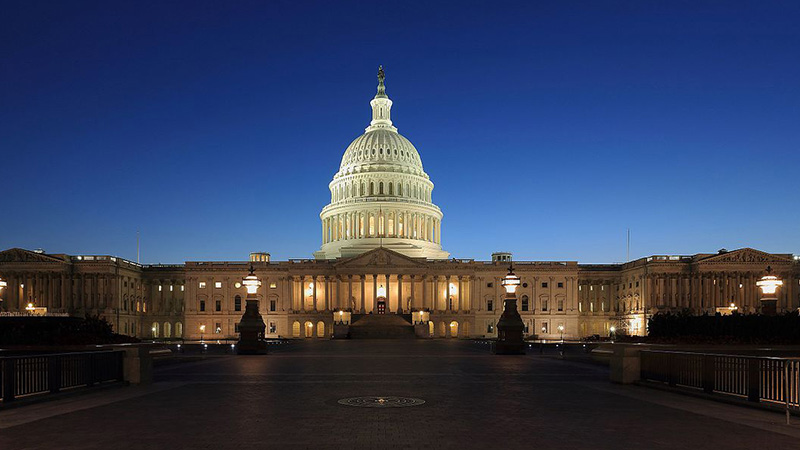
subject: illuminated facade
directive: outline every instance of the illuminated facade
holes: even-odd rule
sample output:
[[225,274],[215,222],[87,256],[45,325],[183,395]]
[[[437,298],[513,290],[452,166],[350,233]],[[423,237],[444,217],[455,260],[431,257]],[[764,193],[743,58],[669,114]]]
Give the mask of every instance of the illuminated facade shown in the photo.
[[[442,212],[432,201],[433,183],[424,171],[419,153],[394,127],[390,115],[392,103],[386,95],[382,70],[377,94],[371,102],[372,120],[365,132],[348,146],[330,185],[331,201],[321,212],[322,245],[313,258],[273,262],[267,253],[252,253],[249,261],[225,262],[190,262],[174,265],[142,265],[111,256],[74,256],[13,248],[0,253],[0,278],[8,284],[0,290],[3,314],[24,314],[28,302],[51,312],[74,315],[97,314],[105,317],[119,332],[145,337],[204,339],[233,338],[244,309],[247,292],[241,281],[252,264],[261,283],[256,292],[269,337],[326,338],[332,334],[334,322],[355,322],[366,314],[399,314],[409,322],[425,322],[431,337],[496,337],[496,325],[502,311],[503,288],[500,281],[506,275],[511,253],[495,253],[490,262],[451,258],[442,248]],[[517,292],[519,310],[529,335],[549,339],[572,338],[608,334],[613,325],[618,333],[644,334],[647,317],[659,311],[690,311],[695,314],[731,311],[757,312],[762,297],[757,285],[768,265],[782,282],[771,295],[778,312],[800,308],[800,259],[790,254],[772,254],[747,248],[686,256],[651,256],[622,264],[586,265],[571,261],[514,261],[514,270],[522,280]]]

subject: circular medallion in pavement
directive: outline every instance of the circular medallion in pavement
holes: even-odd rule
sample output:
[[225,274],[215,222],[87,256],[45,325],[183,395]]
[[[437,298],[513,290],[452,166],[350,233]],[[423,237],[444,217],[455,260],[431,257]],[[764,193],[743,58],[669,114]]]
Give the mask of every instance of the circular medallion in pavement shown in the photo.
[[367,396],[363,397],[359,397],[347,398],[338,400],[338,403],[342,405],[357,407],[380,408],[405,407],[418,406],[425,403],[423,399],[404,397],[386,396],[382,397],[376,396]]

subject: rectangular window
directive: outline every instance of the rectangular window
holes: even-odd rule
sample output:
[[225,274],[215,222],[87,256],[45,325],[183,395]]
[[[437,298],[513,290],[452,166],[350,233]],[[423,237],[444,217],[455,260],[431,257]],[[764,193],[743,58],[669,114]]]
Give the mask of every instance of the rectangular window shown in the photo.
[[270,300],[270,308],[269,310],[273,312],[276,311],[276,301],[274,300]]
[[493,311],[493,300],[488,300],[487,303],[487,311]]
[[493,333],[494,331],[494,324],[491,322],[490,321],[487,325],[487,333]]
[[215,323],[215,333],[218,334],[222,333],[222,330],[221,323]]
[[521,307],[522,311],[528,311],[529,307],[529,301],[527,298],[523,298],[522,301]]
[[201,299],[199,309],[201,311],[205,311],[206,309],[205,301]]
[[548,334],[549,330],[549,326],[548,322],[542,322],[541,328],[541,332],[544,334]]
[[560,299],[558,301],[558,306],[557,304],[558,311],[563,311],[563,305],[564,301]]
[[215,283],[215,288],[219,289],[222,288],[222,282],[218,282],[220,281],[216,282]]
[[233,324],[235,325],[235,333],[239,333],[239,324],[237,323]]
[[548,301],[547,299],[543,299],[542,302],[542,311],[548,311]]
[[236,296],[234,300],[235,302],[235,311],[241,311],[241,298],[240,296]]
[[221,311],[221,301],[217,300],[215,303],[215,311],[217,311],[217,312]]
[[636,287],[639,287],[639,281],[636,282]]
[[183,292],[185,287],[186,286],[182,285],[180,287],[180,291]]
[[199,289],[205,289],[206,287],[206,282],[199,282],[199,286],[198,284]]
[[159,284],[158,289],[159,292],[162,291],[162,285],[160,285]]
[[173,285],[170,285],[170,290],[169,288],[170,292],[173,292],[173,287],[174,289]]
[[271,282],[273,283],[269,283],[271,284],[269,285],[270,289],[277,289],[277,283]]
[[269,333],[273,334],[277,332],[277,327],[275,322],[270,322],[269,325]]
[[487,288],[491,288],[493,287],[493,283],[487,283]]
[[541,285],[542,288],[548,288],[548,282],[542,282]]
[[557,285],[558,288],[562,288],[564,287],[564,283],[562,282],[558,282]]

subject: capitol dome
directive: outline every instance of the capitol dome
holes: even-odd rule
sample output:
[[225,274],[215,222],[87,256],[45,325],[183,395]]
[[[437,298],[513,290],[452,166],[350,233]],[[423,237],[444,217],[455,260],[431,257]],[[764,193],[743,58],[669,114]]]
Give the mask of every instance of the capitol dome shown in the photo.
[[378,247],[384,247],[412,257],[422,257],[430,259],[445,259],[450,255],[441,249],[441,228],[442,212],[432,201],[433,184],[424,170],[419,153],[410,141],[398,133],[391,120],[392,102],[385,93],[383,68],[378,73],[378,92],[371,101],[372,119],[364,134],[354,139],[344,152],[339,169],[330,184],[331,202],[321,212],[323,240],[321,250],[315,253],[316,259],[332,259],[357,255]]

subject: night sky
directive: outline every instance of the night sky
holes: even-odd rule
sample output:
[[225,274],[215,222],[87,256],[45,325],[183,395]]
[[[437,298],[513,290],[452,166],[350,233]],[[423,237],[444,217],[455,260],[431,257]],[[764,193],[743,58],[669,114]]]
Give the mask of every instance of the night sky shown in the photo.
[[328,185],[348,144],[368,126],[378,64],[384,65],[394,124],[417,148],[435,187],[432,200],[443,209],[443,247],[455,257],[488,259],[492,251],[512,251],[516,259],[617,262],[625,259],[626,228],[632,232],[631,258],[655,254],[688,254],[749,246],[772,252],[800,252],[800,2],[674,1],[375,2],[221,1],[5,1],[0,11],[0,247],[44,248],[48,253],[109,254],[136,260],[136,230],[142,234],[142,263],[175,263],[187,260],[245,260],[249,251],[268,251],[276,259],[307,257],[321,245],[320,211],[329,201]]

